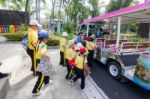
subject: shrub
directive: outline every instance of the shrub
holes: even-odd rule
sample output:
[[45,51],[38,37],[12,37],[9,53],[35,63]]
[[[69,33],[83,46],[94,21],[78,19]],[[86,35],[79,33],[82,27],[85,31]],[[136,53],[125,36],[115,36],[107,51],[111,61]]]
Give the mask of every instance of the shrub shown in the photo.
[[[14,34],[11,33],[7,34],[9,33],[5,34],[7,33],[1,35],[4,36],[7,40],[8,41],[22,41],[24,34],[12,33]],[[50,46],[59,46],[59,41],[60,43],[59,38],[60,40],[59,36],[57,39],[57,36],[53,36],[49,38],[47,43],[49,47]]]
[[10,33],[12,34],[3,34],[3,35],[7,40],[8,41],[21,41],[23,38],[24,34],[12,33],[14,34]]
[[48,46],[59,46],[59,40],[50,39],[49,38],[47,42]]
[[23,32],[27,31],[27,26],[25,24],[21,24],[19,28],[20,31],[18,32],[25,33]]

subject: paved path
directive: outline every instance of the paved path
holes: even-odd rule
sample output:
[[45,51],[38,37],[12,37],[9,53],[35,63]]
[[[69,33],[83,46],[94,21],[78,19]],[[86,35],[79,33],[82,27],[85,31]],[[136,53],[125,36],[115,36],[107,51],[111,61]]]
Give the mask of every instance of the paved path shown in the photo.
[[[54,82],[47,87],[45,86],[42,87],[42,91],[43,91],[42,95],[38,96],[39,97],[32,96],[32,90],[35,83],[37,79],[37,77],[34,77],[30,71],[31,66],[30,59],[27,54],[23,50],[20,44],[0,44],[0,55],[4,57],[0,57],[0,62],[1,60],[3,64],[0,68],[0,70],[9,72],[13,71],[13,72],[11,75],[10,84],[11,86],[9,91],[6,97],[6,99],[108,99],[108,98],[103,91],[99,88],[97,86],[90,77],[87,77],[86,82],[86,86],[84,91],[81,91],[80,87],[79,86],[80,80],[77,82],[75,86],[71,86],[69,83],[69,81],[65,79],[66,71],[66,67],[63,67],[59,65],[59,50],[55,49],[50,49],[48,52],[51,58],[51,61],[56,71],[55,75],[52,76],[51,79],[52,78]],[[6,67],[9,68],[4,70],[2,67]],[[23,55],[23,57],[20,56]]]
[[18,70],[18,74],[13,80],[11,83],[11,87],[9,92],[8,93],[6,97],[6,99],[40,99],[85,99],[82,94],[81,91],[78,86],[71,86],[68,81],[64,79],[65,77],[66,68],[59,65],[58,64],[58,58],[55,57],[59,57],[58,53],[60,52],[54,50],[50,50],[49,53],[51,57],[52,64],[54,65],[57,70],[54,76],[53,74],[53,77],[50,77],[54,80],[53,84],[51,84],[47,87],[42,87],[43,94],[37,97],[33,97],[31,93],[34,85],[37,79],[36,77],[33,77],[30,71],[30,64],[28,63],[29,59],[30,58],[25,57],[24,62],[25,62],[23,67]]

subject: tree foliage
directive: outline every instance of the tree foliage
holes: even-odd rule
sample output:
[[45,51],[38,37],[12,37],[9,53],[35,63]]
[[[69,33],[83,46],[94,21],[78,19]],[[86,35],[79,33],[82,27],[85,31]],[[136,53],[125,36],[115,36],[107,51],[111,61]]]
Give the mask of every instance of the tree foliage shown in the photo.
[[99,15],[99,7],[98,9],[99,4],[99,0],[89,0],[89,2],[92,8],[90,11],[92,17],[94,17],[98,15]]
[[0,0],[0,4],[3,8],[4,7],[6,6],[6,1],[8,0]]
[[81,22],[87,18],[89,17],[87,16],[91,16],[91,14],[90,7],[86,6],[85,7],[85,2],[82,0],[64,0],[65,10],[67,18],[67,21],[70,25],[69,21],[73,21],[70,23],[72,23],[74,28],[76,28],[76,30],[77,30],[79,22]]
[[110,1],[107,7],[107,12],[111,12],[122,8],[130,6],[134,0],[110,0]]

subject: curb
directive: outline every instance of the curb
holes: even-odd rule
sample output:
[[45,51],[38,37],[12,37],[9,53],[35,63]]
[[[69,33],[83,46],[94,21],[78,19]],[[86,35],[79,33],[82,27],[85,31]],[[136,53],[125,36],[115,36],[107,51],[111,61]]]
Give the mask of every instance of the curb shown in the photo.
[[[100,89],[90,76],[87,76],[86,79],[86,83],[84,91],[82,92],[82,96],[86,99],[109,99],[107,95]],[[80,83],[81,82],[77,81],[78,86],[80,86],[79,82]]]
[[0,99],[5,99],[6,96],[10,88],[9,77],[10,76],[0,79]]
[[104,98],[105,99],[109,99],[107,95],[102,91],[103,90],[98,87],[98,86],[89,75],[88,78],[91,82],[92,82],[95,87]]
[[[10,75],[8,77],[0,79],[0,99],[5,99],[6,96],[10,88],[11,84],[11,82],[13,78],[14,77],[18,74],[16,74],[17,71],[20,67],[22,63],[23,57],[23,53],[20,53],[20,55],[15,55],[5,60],[3,60],[4,67],[6,66],[6,68],[2,68],[1,69],[2,74],[3,73],[7,73]],[[7,71],[8,66],[12,66],[12,68],[9,68]]]
[[21,44],[21,41],[6,41],[4,42],[0,42],[2,44]]
[[59,49],[59,46],[48,46],[48,49]]

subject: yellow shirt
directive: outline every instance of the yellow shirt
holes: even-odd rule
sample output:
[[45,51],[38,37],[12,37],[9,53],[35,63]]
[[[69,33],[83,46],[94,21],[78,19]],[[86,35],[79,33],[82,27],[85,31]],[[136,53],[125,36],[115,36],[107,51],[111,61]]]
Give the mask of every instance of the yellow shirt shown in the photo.
[[94,50],[96,48],[96,44],[92,42],[87,42],[86,47],[88,50]]
[[[33,50],[34,48],[32,44],[36,44],[38,40],[38,31],[30,28],[29,28],[27,33],[28,33],[28,41],[29,43],[28,44],[29,49],[32,49]],[[31,43],[33,43],[31,44]]]
[[65,51],[65,48],[63,46],[67,47],[66,46],[67,44],[67,40],[66,39],[62,37],[60,41],[60,51],[63,52]]
[[85,56],[86,55],[90,54],[89,53],[88,49],[86,48]]
[[42,42],[42,43],[39,44],[39,47],[35,48],[37,49],[36,54],[36,59],[41,59],[41,57],[42,53],[46,53],[47,51],[47,45],[46,44]]
[[86,63],[87,65],[87,58],[82,56],[77,56],[75,60],[75,64],[77,68],[82,69],[83,69],[83,60],[85,65]]
[[75,56],[75,51],[71,48],[67,49],[66,50],[66,59],[70,59],[69,60],[74,58]]

